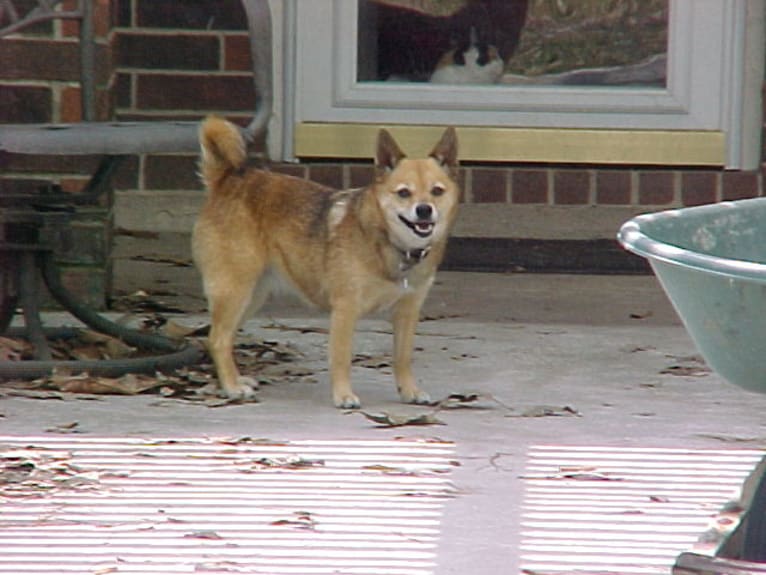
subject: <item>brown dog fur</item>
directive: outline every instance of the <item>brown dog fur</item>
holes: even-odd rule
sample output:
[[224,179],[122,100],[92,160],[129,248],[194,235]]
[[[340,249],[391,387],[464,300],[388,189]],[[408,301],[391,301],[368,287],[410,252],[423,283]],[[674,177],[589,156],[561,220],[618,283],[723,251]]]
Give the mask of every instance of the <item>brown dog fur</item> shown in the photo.
[[363,189],[339,191],[305,180],[245,167],[246,147],[237,127],[214,115],[205,120],[200,128],[201,175],[209,194],[195,226],[192,243],[195,262],[202,275],[212,319],[208,348],[215,364],[222,393],[233,399],[253,396],[254,380],[239,375],[233,356],[234,336],[248,308],[259,308],[277,285],[287,285],[308,303],[330,312],[329,362],[334,402],[338,407],[351,408],[360,406],[350,382],[353,334],[357,320],[364,314],[391,307],[394,333],[394,373],[401,399],[406,402],[427,403],[430,397],[418,388],[411,369],[413,342],[420,311],[443,255],[458,206],[459,192],[455,179],[457,147],[455,130],[449,127],[426,159],[407,159],[388,132],[381,130],[378,138],[375,181]]

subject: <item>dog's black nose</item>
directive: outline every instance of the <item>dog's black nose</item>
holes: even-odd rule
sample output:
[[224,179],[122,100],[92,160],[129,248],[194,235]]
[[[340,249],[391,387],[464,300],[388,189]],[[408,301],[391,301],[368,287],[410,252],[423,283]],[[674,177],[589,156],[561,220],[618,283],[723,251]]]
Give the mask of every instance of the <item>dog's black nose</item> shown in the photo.
[[417,217],[422,220],[426,220],[431,218],[433,213],[433,209],[431,205],[426,203],[421,203],[416,206],[415,211]]

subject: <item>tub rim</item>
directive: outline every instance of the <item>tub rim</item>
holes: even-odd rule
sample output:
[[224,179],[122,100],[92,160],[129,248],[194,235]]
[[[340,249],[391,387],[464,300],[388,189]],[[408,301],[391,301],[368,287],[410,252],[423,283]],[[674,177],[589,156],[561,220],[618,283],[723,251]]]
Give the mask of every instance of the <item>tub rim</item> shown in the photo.
[[623,224],[617,234],[618,241],[626,250],[651,260],[657,260],[664,263],[735,279],[766,283],[766,264],[715,256],[672,245],[652,238],[644,232],[641,225],[659,219],[667,219],[673,217],[681,217],[688,212],[719,212],[723,209],[746,209],[748,204],[766,202],[766,198],[754,198],[744,200],[728,201],[700,206],[678,208],[635,216]]

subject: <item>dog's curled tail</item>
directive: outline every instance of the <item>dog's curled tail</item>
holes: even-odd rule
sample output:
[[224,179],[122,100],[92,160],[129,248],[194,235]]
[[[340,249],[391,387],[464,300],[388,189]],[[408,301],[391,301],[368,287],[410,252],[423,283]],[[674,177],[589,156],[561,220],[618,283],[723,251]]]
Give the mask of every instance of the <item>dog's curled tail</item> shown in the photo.
[[215,183],[232,171],[238,169],[244,164],[246,157],[246,146],[239,129],[233,124],[218,116],[208,116],[202,123],[199,130],[199,137],[201,149],[200,172],[203,181],[209,190],[215,189]]

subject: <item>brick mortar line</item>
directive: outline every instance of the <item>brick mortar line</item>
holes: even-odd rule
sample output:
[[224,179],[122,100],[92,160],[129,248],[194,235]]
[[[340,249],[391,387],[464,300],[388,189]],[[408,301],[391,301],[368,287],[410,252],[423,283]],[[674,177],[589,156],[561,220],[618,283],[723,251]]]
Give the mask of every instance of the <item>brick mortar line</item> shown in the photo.
[[465,168],[464,175],[464,180],[463,184],[464,188],[464,203],[469,204],[474,204],[473,183],[473,168]]
[[629,174],[630,187],[629,200],[629,205],[638,205],[639,201],[639,172],[636,170],[631,170]]
[[546,203],[542,205],[552,206],[557,205],[555,198],[555,168],[550,168],[546,169],[547,185],[547,194]]
[[139,21],[139,8],[138,6],[139,2],[135,0],[129,0],[130,10],[130,26],[137,28]]
[[218,70],[222,72],[226,70],[226,64],[228,53],[227,47],[226,36],[222,34],[217,35],[218,43]]
[[127,27],[116,27],[111,30],[117,35],[134,36],[194,36],[210,38],[233,36],[249,37],[249,32],[241,30],[191,30],[187,28],[174,29],[168,28],[163,28],[159,29],[155,28]]
[[[146,116],[149,120],[159,122],[167,121],[172,122],[176,122],[187,121],[173,116],[193,116],[190,120],[192,122],[200,120],[209,114],[215,112],[229,116],[246,118],[253,115],[253,111],[249,108],[239,108],[235,110],[226,110],[222,108],[174,108],[170,109],[156,108],[144,108],[126,107],[122,106],[114,109],[115,116],[122,116],[128,114],[138,114],[142,116]],[[125,120],[117,119],[116,122],[138,122],[141,120]]]
[[[30,79],[10,79],[0,78],[0,87],[6,86],[13,87],[37,87],[50,88],[54,81],[50,81]],[[79,85],[79,82],[73,80],[70,83]]]
[[245,71],[230,71],[221,69],[199,70],[190,70],[174,68],[146,68],[124,67],[114,67],[114,73],[137,74],[145,76],[172,76],[181,77],[185,76],[196,77],[233,77],[252,78],[252,74]]
[[[135,73],[129,73],[130,79],[129,91],[130,101],[131,104],[135,104],[138,100],[138,83],[137,78]],[[116,105],[119,99],[115,94],[114,104],[115,103],[113,114],[117,114],[120,108]],[[119,69],[115,68],[114,71],[118,77],[119,75]]]
[[146,161],[145,156],[141,155],[138,157],[137,176],[135,184],[136,186],[136,190],[141,191],[145,191],[146,171]]
[[27,172],[11,171],[9,172],[3,172],[0,176],[0,180],[5,181],[42,180],[51,181],[59,184],[61,180],[78,179],[88,180],[90,175],[73,172]]
[[38,35],[23,35],[20,33],[1,38],[3,42],[45,43],[54,44],[64,44],[79,45],[79,38],[76,36],[56,36],[55,34],[50,36]]
[[51,119],[52,123],[61,123],[62,108],[63,104],[63,92],[64,88],[57,83],[51,82]]
[[672,204],[683,204],[683,177],[681,171],[675,171],[671,173],[673,178],[672,183],[673,188],[672,199]]
[[246,108],[232,109],[228,110],[220,107],[212,108],[202,108],[186,109],[178,108],[165,110],[156,108],[127,108],[122,107],[114,109],[114,114],[118,119],[113,121],[124,121],[128,122],[139,121],[134,119],[130,120],[121,119],[120,116],[131,115],[140,115],[150,121],[187,121],[179,118],[173,118],[174,115],[190,116],[194,118],[187,120],[192,121],[200,120],[209,114],[214,113],[227,116],[233,116],[252,117],[252,110]]
[[715,198],[716,202],[721,202],[724,197],[724,191],[723,170],[715,174]]

